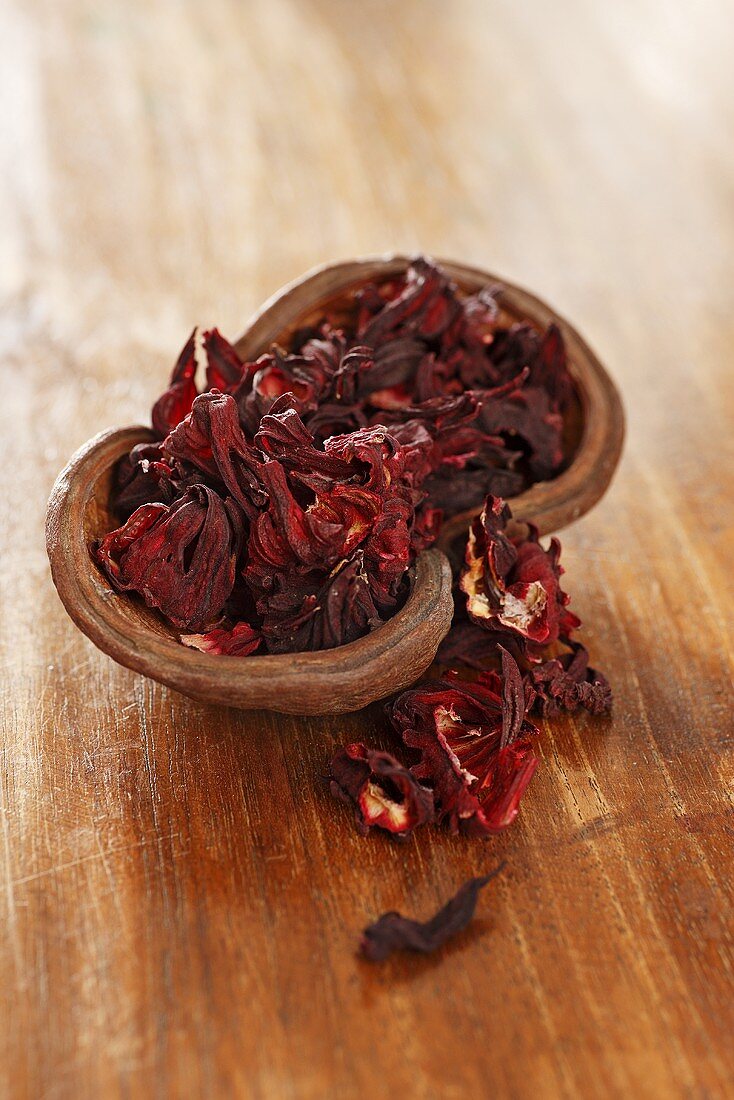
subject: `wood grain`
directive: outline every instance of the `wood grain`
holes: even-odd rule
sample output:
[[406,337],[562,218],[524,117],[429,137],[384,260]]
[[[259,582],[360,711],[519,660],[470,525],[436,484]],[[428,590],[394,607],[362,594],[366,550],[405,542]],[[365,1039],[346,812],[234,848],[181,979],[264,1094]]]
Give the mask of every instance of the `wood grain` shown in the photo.
[[[0,361],[2,697],[0,800],[0,1094],[15,1097],[433,1096],[715,1098],[732,1095],[734,826],[731,695],[734,268],[732,7],[723,0],[662,6],[649,0],[530,2],[273,0],[207,3],[9,0],[0,10],[4,62],[0,67]],[[301,720],[196,704],[112,663],[69,623],[50,582],[43,543],[43,510],[54,476],[69,454],[103,425],[142,422],[178,348],[196,320],[236,336],[243,318],[281,284],[320,261],[374,252],[419,249],[485,266],[538,291],[578,325],[620,384],[628,414],[628,442],[618,476],[602,503],[564,535],[565,577],[595,662],[611,676],[618,702],[611,722],[564,719],[543,729],[540,766],[513,829],[485,845],[426,831],[401,848],[380,837],[360,838],[321,780],[334,746],[359,738],[388,743],[381,707],[353,716]],[[481,898],[477,922],[438,959],[398,958],[374,968],[354,957],[359,928],[387,907],[426,916],[464,880],[504,859],[509,867]]]

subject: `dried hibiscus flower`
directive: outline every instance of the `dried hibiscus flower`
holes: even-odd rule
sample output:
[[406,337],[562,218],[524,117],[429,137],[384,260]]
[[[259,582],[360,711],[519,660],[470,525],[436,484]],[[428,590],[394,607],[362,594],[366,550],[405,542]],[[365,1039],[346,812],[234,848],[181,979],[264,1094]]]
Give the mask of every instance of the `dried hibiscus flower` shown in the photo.
[[95,555],[116,588],[140,593],[149,605],[158,609],[176,626],[204,630],[217,621],[234,585],[236,563],[241,541],[242,525],[238,511],[207,486],[197,485],[190,488],[170,505],[152,504],[139,507],[122,527],[105,536],[97,545]]
[[462,885],[455,895],[428,921],[421,922],[408,918],[394,911],[383,914],[379,919],[364,929],[360,946],[362,954],[370,961],[382,961],[394,951],[404,949],[424,954],[432,953],[469,925],[474,914],[479,893],[504,867],[503,862],[491,874],[470,879]]
[[379,827],[402,839],[406,837],[418,826],[434,819],[433,793],[417,781],[413,774],[388,753],[369,749],[361,743],[355,743],[340,750],[331,761],[331,791],[334,796],[353,808],[357,827],[364,836],[373,827]]
[[546,646],[558,640],[560,634],[568,635],[581,622],[565,608],[570,598],[561,589],[560,542],[554,538],[546,551],[539,543],[537,529],[527,524],[527,535],[509,537],[506,529],[512,517],[511,511],[501,498],[489,497],[480,514],[471,524],[466,551],[466,566],[460,578],[460,587],[467,597],[467,611],[472,621],[491,630],[514,634],[537,646]]
[[279,653],[329,649],[355,640],[382,622],[373,598],[369,580],[364,567],[363,551],[356,551],[351,559],[340,562],[325,579],[321,571],[315,570],[295,579],[278,581],[278,589],[257,602],[262,616],[262,634],[271,653]]
[[588,652],[582,644],[564,639],[571,651],[557,656],[535,666],[530,666],[525,675],[525,685],[532,709],[546,717],[550,717],[562,711],[573,713],[580,707],[597,716],[610,715],[612,707],[612,694],[610,686],[605,676],[589,666]]
[[168,389],[158,399],[152,409],[152,427],[157,436],[162,439],[189,413],[197,394],[195,378],[197,364],[196,359],[196,329],[194,329],[180,354],[171,376]]
[[530,738],[539,731],[527,720],[524,686],[517,664],[506,651],[502,651],[502,675],[492,671],[483,672],[476,682],[463,682],[450,672],[443,680],[426,684],[402,693],[390,706],[388,713],[405,746],[419,755],[410,771],[433,790],[438,821],[447,820],[451,831],[480,836],[501,831],[516,818],[520,801],[537,765]]
[[246,621],[241,621],[230,627],[218,627],[206,633],[182,635],[180,640],[186,646],[197,649],[202,652],[233,656],[248,656],[257,651],[262,642],[262,636],[260,632],[252,627]]

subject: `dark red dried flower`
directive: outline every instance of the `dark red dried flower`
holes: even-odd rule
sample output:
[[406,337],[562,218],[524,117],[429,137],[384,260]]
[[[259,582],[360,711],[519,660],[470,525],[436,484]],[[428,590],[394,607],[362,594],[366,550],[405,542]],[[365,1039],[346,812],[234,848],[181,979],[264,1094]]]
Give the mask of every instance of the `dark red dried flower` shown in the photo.
[[515,661],[502,649],[502,676],[488,670],[474,683],[460,681],[451,673],[444,679],[406,691],[395,700],[388,712],[405,745],[419,754],[419,761],[411,769],[416,777],[433,788],[438,820],[447,820],[452,831],[481,836],[505,829],[516,818],[520,800],[537,764],[529,738],[539,731],[525,719],[525,701],[521,674]]
[[362,954],[371,961],[382,961],[395,950],[405,949],[424,954],[434,952],[469,924],[474,914],[479,893],[504,867],[503,862],[490,874],[468,880],[446,904],[428,922],[421,922],[405,917],[394,911],[384,914],[375,922],[364,929],[360,946]]
[[180,639],[184,645],[208,653],[241,657],[248,656],[256,652],[263,642],[261,632],[253,628],[246,621],[241,621],[230,627],[218,627],[206,633],[182,635]]
[[405,768],[389,753],[369,749],[361,743],[356,743],[339,750],[331,762],[331,793],[353,809],[358,831],[366,836],[372,826],[384,829],[400,839],[407,837],[418,826],[434,820],[433,793],[419,783],[409,770]]
[[575,712],[580,706],[596,716],[611,714],[612,706],[612,690],[605,676],[589,666],[588,652],[582,644],[564,639],[570,651],[530,668],[525,675],[525,685],[530,707],[545,717],[551,717],[560,711]]
[[96,547],[95,556],[116,588],[140,593],[149,605],[158,609],[175,625],[193,630],[206,630],[218,620],[234,585],[236,562],[240,546],[242,527],[238,511],[211,489],[202,484],[190,488],[170,505],[150,504],[137,509],[123,526],[107,535]]
[[207,358],[206,375],[207,389],[230,393],[238,388],[244,379],[252,369],[252,365],[243,362],[231,344],[215,329],[203,333],[203,343]]
[[247,441],[240,425],[236,403],[232,397],[215,390],[197,397],[189,414],[171,432],[162,445],[163,452],[169,461],[178,463],[185,470],[187,466],[195,467],[215,482],[223,484],[248,518],[253,519],[259,510],[267,501],[267,495],[262,483],[263,459]]
[[375,604],[361,551],[356,551],[352,558],[337,565],[325,579],[321,571],[314,570],[292,579],[278,578],[276,589],[258,601],[258,609],[262,617],[262,633],[270,652],[279,653],[329,649],[351,642],[380,625],[382,621]]
[[152,427],[160,439],[164,438],[190,411],[197,394],[195,378],[197,364],[195,347],[196,329],[194,329],[185,345],[173,370],[168,388],[154,404],[152,412]]
[[560,542],[553,538],[547,551],[540,545],[536,528],[527,524],[527,534],[509,537],[505,530],[512,517],[511,511],[501,498],[489,497],[480,515],[472,522],[466,552],[466,566],[460,580],[460,587],[467,597],[467,611],[472,621],[493,631],[505,631],[518,635],[537,646],[545,646],[557,641],[560,634],[569,635],[581,622],[565,608],[570,598],[560,589]]
[[118,516],[125,521],[141,505],[152,503],[171,503],[177,490],[172,481],[173,472],[163,455],[160,443],[144,443],[136,445],[118,464],[115,474],[115,509]]

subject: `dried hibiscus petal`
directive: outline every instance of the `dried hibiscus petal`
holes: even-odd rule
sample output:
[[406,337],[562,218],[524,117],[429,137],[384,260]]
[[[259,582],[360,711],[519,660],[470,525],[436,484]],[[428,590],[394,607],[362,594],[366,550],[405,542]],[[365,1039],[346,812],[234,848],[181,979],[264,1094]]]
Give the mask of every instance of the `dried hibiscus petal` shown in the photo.
[[175,626],[205,630],[218,619],[234,585],[236,560],[239,552],[242,529],[239,514],[229,501],[225,502],[209,487],[198,485],[190,488],[170,505],[151,504],[139,508],[122,527],[110,533],[98,544],[95,555],[114,585],[121,590],[138,592],[150,606],[158,608]]
[[262,643],[262,634],[246,622],[242,621],[231,627],[218,627],[206,633],[182,635],[180,639],[184,645],[207,653],[243,657],[255,653]]
[[171,479],[173,471],[164,458],[160,443],[143,443],[137,445],[118,464],[115,474],[115,484],[116,488],[115,505],[116,514],[122,519],[126,519],[141,505],[152,503],[171,503],[176,493]]
[[446,819],[452,831],[481,836],[500,831],[512,823],[518,812],[520,800],[537,765],[529,737],[539,732],[527,719],[522,678],[516,663],[506,651],[502,650],[502,676],[488,670],[475,683],[461,682],[451,673],[444,679],[406,691],[396,699],[389,709],[390,716],[406,747],[418,753],[419,760],[411,769],[416,777],[433,788],[439,822]]
[[152,427],[160,439],[164,438],[190,411],[197,394],[195,381],[196,367],[196,329],[194,329],[181,352],[171,376],[168,389],[162,394],[153,406],[152,415]]
[[207,390],[217,390],[229,393],[236,389],[241,383],[243,379],[252,369],[252,365],[243,362],[231,344],[215,329],[203,333],[203,342],[207,360],[206,371]]
[[330,649],[351,642],[379,626],[382,622],[373,598],[371,586],[365,570],[363,554],[357,551],[350,560],[341,562],[327,576],[315,570],[299,577],[278,580],[276,590],[258,601],[258,610],[262,617],[262,632],[270,652],[277,653]]
[[331,793],[353,809],[358,830],[365,836],[371,827],[379,827],[402,839],[406,837],[419,825],[433,821],[434,816],[433,793],[418,783],[413,774],[388,753],[369,749],[361,743],[355,743],[340,750],[331,761]]
[[537,666],[531,666],[525,676],[525,686],[533,709],[547,718],[561,711],[575,712],[580,706],[596,716],[610,714],[612,707],[612,690],[605,676],[589,666],[588,652],[582,644],[563,639],[570,648],[570,652],[554,657]]
[[253,519],[259,507],[266,503],[267,495],[262,482],[263,460],[254,447],[249,444],[240,425],[236,404],[232,396],[213,390],[197,397],[189,414],[168,436],[161,447],[168,460],[185,465],[190,464],[224,485],[247,517]]
[[560,543],[554,537],[547,551],[540,545],[536,528],[528,524],[528,535],[509,537],[506,530],[513,514],[501,498],[489,497],[480,515],[472,522],[466,552],[466,565],[460,580],[460,587],[467,597],[467,611],[472,621],[491,630],[513,633],[540,647],[556,642],[561,633],[567,635],[581,623],[566,608],[569,598],[560,588]]
[[503,862],[490,874],[468,880],[457,892],[429,921],[421,922],[406,917],[395,911],[383,914],[378,920],[364,929],[360,946],[363,955],[371,961],[382,961],[395,950],[405,949],[425,954],[435,951],[466,927],[474,915],[479,893],[504,867]]

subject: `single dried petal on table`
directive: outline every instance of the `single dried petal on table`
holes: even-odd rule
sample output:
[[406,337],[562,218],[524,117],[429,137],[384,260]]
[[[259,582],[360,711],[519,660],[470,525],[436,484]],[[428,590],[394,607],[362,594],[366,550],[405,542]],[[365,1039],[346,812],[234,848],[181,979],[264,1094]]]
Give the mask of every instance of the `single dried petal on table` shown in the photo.
[[474,914],[479,893],[504,867],[503,863],[488,875],[470,879],[462,885],[455,895],[428,921],[421,922],[406,917],[395,911],[384,914],[375,922],[364,929],[360,946],[363,955],[370,961],[382,961],[395,950],[408,950],[425,954],[435,951],[469,924]]

